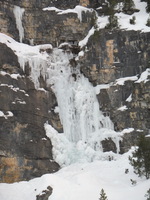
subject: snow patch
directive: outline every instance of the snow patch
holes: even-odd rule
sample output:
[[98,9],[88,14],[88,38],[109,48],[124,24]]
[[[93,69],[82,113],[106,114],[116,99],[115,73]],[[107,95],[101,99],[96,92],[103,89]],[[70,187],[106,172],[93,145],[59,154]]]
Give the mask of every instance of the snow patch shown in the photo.
[[125,128],[127,129],[123,129],[121,132],[121,134],[123,134],[130,133],[134,131],[134,128]]
[[5,112],[8,114],[4,114],[4,112],[2,111],[0,111],[0,117],[4,117],[6,119],[10,118],[8,117],[13,117],[14,116],[12,112],[10,111]]
[[7,75],[14,79],[16,79],[16,80],[21,77],[20,74],[11,74],[7,73],[4,71],[0,71],[0,75],[4,75],[3,76]]
[[113,84],[109,83],[111,84],[102,84],[95,86],[95,91],[97,96],[99,94],[101,89],[106,89],[111,88],[109,87]]
[[122,106],[116,110],[123,111],[124,111],[128,109],[126,105]]
[[117,79],[115,84],[113,85],[124,85],[126,81],[136,81],[138,79],[137,76],[133,76],[129,77],[126,77]]
[[140,77],[135,83],[139,83],[144,82],[145,83],[149,81],[150,79],[149,80],[150,73],[150,69],[148,68],[143,72],[142,73]]
[[79,42],[79,45],[82,49],[85,45],[86,46],[87,43],[90,37],[94,34],[96,29],[93,27],[89,30],[89,31],[87,35],[84,39]]
[[58,9],[55,7],[51,7],[43,8],[43,11],[54,11],[58,13],[59,15],[71,13],[76,13],[81,23],[82,21],[82,12],[86,12],[84,13],[89,12],[93,12],[93,9],[89,9],[85,7],[81,6],[77,5],[79,6],[77,6],[73,9],[69,9],[65,10]]
[[132,100],[132,94],[130,94],[128,98],[126,100],[127,102],[131,102]]

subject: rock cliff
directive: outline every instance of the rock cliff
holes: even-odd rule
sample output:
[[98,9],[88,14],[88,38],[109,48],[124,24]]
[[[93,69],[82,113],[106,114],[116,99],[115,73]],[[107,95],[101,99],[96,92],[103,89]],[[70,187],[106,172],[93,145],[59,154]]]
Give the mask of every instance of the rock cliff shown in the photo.
[[[74,69],[79,65],[81,73],[88,78],[97,91],[97,96],[99,103],[99,107],[106,116],[109,116],[113,123],[116,131],[124,131],[123,139],[120,143],[121,148],[120,153],[127,151],[132,145],[136,144],[137,137],[141,134],[148,134],[150,127],[149,123],[150,117],[149,112],[150,99],[149,95],[150,87],[148,75],[146,81],[142,79],[142,74],[147,72],[150,64],[150,32],[144,33],[140,31],[128,31],[108,28],[96,29],[97,12],[93,10],[102,5],[103,1],[78,0],[60,1],[54,1],[44,0],[40,1],[34,0],[30,1],[8,0],[5,1],[1,0],[0,5],[0,32],[5,34],[16,40],[30,45],[51,44],[56,47],[63,43],[67,43],[71,46],[71,50],[77,59],[72,59],[70,63]],[[45,173],[51,173],[59,170],[59,165],[53,160],[51,140],[45,135],[44,124],[47,122],[53,126],[58,132],[62,132],[63,128],[58,114],[54,110],[58,103],[55,95],[52,89],[48,87],[42,75],[39,80],[41,89],[37,89],[30,77],[31,69],[27,64],[24,71],[21,67],[20,63],[14,51],[5,44],[0,43],[0,175],[0,182],[5,182],[9,183],[17,181],[26,180],[39,176]],[[116,147],[111,139],[107,139],[102,142],[104,151],[112,151],[116,152]],[[93,26],[95,30],[89,37],[85,45],[79,45],[81,40],[87,37]],[[69,46],[63,46],[65,52]],[[44,9],[49,6],[54,9]],[[77,5],[84,6],[82,9]],[[67,13],[62,13],[65,9]],[[82,50],[84,54],[79,54]],[[71,75],[76,78],[74,74]]]

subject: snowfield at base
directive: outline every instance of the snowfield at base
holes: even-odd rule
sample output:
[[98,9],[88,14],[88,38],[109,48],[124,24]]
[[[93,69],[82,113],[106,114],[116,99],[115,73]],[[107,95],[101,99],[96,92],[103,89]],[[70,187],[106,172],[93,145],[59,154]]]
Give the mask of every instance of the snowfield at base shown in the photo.
[[[144,177],[140,178],[136,175],[133,172],[132,166],[129,164],[128,157],[130,155],[131,151],[125,154],[117,156],[116,160],[108,161],[96,161],[92,163],[77,163],[63,168],[59,171],[53,174],[46,174],[39,178],[36,178],[27,182],[26,181],[12,184],[0,184],[0,200],[36,200],[36,195],[38,195],[49,186],[53,187],[53,192],[48,200],[98,200],[100,196],[100,192],[102,188],[103,188],[109,200],[146,200],[145,195],[150,186],[150,180],[146,180]],[[137,181],[136,185],[132,185],[130,178],[131,179]],[[129,173],[125,174],[125,169],[129,169]]]

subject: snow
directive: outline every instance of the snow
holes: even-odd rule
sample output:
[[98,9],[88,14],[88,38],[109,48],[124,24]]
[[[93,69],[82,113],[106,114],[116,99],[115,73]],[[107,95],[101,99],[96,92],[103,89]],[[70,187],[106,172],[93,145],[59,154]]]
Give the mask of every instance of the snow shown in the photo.
[[0,84],[0,87],[7,87],[14,91],[15,92],[19,92],[17,91],[25,93],[25,91],[24,90],[20,90],[18,87],[14,87],[13,85],[4,84]]
[[57,105],[54,110],[55,113],[59,113],[59,107]]
[[89,31],[87,35],[84,39],[79,42],[79,46],[82,48],[86,45],[89,39],[95,32],[95,28],[93,26]]
[[125,85],[123,84],[127,81],[136,81],[138,79],[137,76],[130,76],[132,77],[127,77],[116,79],[116,83],[113,85]]
[[0,71],[0,75],[4,75],[3,76],[7,75],[14,79],[16,79],[17,80],[20,76],[21,78],[20,74],[11,74],[7,73],[4,71]]
[[131,102],[132,100],[132,94],[130,94],[128,98],[126,100],[127,102]]
[[124,111],[128,109],[126,105],[122,106],[116,110],[123,111]]
[[0,117],[4,117],[6,119],[10,118],[8,117],[13,117],[14,116],[12,112],[10,111],[5,112],[8,114],[4,114],[4,112],[2,111],[0,111]]
[[105,26],[109,23],[108,16],[100,16],[102,17],[98,17],[97,22],[98,28],[101,29],[105,28]]
[[149,81],[150,79],[149,80],[150,73],[150,69],[148,68],[141,74],[140,78],[134,83],[139,83],[144,82],[145,83]]
[[15,17],[16,21],[17,28],[19,32],[20,41],[21,43],[24,37],[24,30],[22,24],[22,17],[25,10],[24,8],[20,8],[19,6],[14,6],[13,12]]
[[143,130],[139,129],[135,130],[138,132],[143,132]]
[[[149,188],[150,184],[150,179],[140,178],[133,173],[133,169],[129,162],[128,158],[132,151],[131,151],[123,155],[117,157],[116,160],[109,161],[107,160],[99,161],[95,161],[92,163],[77,163],[63,168],[57,172],[53,174],[48,174],[41,176],[43,177],[33,179],[29,181],[25,181],[11,184],[0,183],[0,199],[3,200],[30,200],[28,199],[36,200],[36,195],[41,194],[43,190],[46,190],[48,186],[51,186],[53,189],[52,195],[47,200],[83,200],[99,199],[101,189],[103,188],[109,200],[134,200],[132,199],[141,200],[145,200],[144,196]],[[137,181],[137,184],[133,186],[131,183],[130,179]],[[130,171],[126,174],[124,173],[127,168]]]
[[71,13],[76,13],[81,23],[82,21],[82,12],[93,12],[93,9],[89,9],[85,7],[81,6],[77,5],[79,6],[77,6],[73,9],[62,10],[58,9],[55,7],[51,7],[43,8],[43,11],[54,11],[58,13],[59,15]]
[[106,89],[111,88],[109,87],[113,84],[111,83],[109,84],[102,84],[95,86],[95,91],[97,95],[99,94],[101,89]]
[[129,133],[133,132],[134,130],[134,128],[125,128],[127,129],[123,129],[121,132],[122,134]]
[[[131,15],[125,14],[122,12],[116,13],[115,16],[117,16],[118,20],[118,24],[120,29],[129,30],[135,30],[135,31],[139,30],[143,32],[148,32],[150,31],[150,27],[146,26],[147,21],[149,17],[149,15],[146,11],[146,2],[142,2],[139,0],[134,0],[135,8],[140,10],[138,11],[140,12],[136,12]],[[110,16],[98,16],[97,24],[99,29],[103,29],[109,23],[108,18]],[[130,19],[132,19],[134,15],[135,19],[136,18],[134,26],[133,24],[130,24]],[[117,7],[116,10],[118,10]]]
[[146,137],[150,137],[150,133],[149,135],[144,136]]
[[[146,7],[147,3],[146,2],[142,2],[139,0],[134,0],[136,10],[137,9],[139,9],[139,12],[137,12],[131,15],[129,15],[122,13],[118,13],[114,15],[117,16],[119,21],[119,24],[121,29],[132,30],[140,30],[144,32],[148,32],[150,31],[150,27],[146,26],[147,20],[149,16],[148,12],[147,14],[146,11]],[[130,18],[131,20],[134,15],[136,19],[135,21],[135,25],[129,24]]]

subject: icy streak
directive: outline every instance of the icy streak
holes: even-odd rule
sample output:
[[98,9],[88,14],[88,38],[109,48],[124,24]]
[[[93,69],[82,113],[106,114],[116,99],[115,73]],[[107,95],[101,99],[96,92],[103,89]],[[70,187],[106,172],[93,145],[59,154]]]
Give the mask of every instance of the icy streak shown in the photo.
[[24,31],[22,23],[22,16],[24,12],[24,8],[20,8],[19,6],[14,6],[13,12],[16,20],[16,25],[19,32],[20,43],[21,41],[22,43],[22,41],[24,37]]

